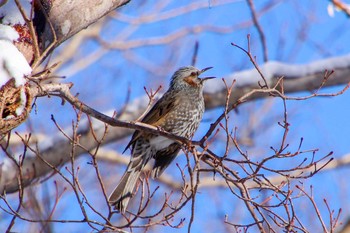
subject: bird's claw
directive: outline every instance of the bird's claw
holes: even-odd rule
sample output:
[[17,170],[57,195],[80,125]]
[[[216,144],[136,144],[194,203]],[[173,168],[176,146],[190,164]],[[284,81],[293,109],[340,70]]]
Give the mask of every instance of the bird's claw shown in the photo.
[[160,126],[156,126],[157,130],[160,131],[165,132],[164,128],[163,128]]

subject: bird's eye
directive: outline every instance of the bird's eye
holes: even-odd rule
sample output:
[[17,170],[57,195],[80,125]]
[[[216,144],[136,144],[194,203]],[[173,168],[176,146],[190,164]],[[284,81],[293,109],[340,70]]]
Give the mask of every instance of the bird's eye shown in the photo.
[[196,72],[192,72],[191,75],[192,76],[196,76],[198,74]]

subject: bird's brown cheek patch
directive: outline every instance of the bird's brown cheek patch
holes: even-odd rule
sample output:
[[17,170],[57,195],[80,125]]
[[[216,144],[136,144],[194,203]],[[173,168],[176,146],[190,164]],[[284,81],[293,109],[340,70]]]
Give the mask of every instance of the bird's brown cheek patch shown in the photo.
[[184,81],[190,85],[194,87],[197,87],[199,85],[193,80],[195,79],[191,76],[184,78]]

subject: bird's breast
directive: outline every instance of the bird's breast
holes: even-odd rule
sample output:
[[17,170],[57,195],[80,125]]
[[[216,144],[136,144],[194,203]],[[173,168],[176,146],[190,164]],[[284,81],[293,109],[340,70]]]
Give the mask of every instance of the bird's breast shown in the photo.
[[164,123],[161,127],[167,131],[175,134],[179,136],[190,138],[197,129],[202,117],[204,110],[204,103],[203,98],[199,97],[195,98],[190,98],[193,96],[184,96],[181,101],[167,116]]

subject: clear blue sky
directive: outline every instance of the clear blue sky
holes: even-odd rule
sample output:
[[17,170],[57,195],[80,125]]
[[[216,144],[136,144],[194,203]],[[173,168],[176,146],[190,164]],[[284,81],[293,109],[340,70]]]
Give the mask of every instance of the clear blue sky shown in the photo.
[[[74,91],[79,92],[82,100],[98,110],[120,109],[124,105],[128,84],[131,88],[131,101],[144,94],[143,86],[154,89],[161,85],[166,89],[172,72],[178,67],[190,64],[195,42],[199,41],[199,51],[197,61],[197,67],[215,66],[210,74],[222,77],[233,72],[253,67],[248,57],[240,50],[230,45],[231,41],[246,48],[246,35],[251,34],[251,50],[257,57],[258,63],[263,64],[262,49],[256,28],[250,23],[251,17],[246,1],[237,0],[222,6],[217,6],[211,1],[198,1],[207,2],[211,6],[176,18],[140,26],[128,39],[137,39],[151,37],[160,37],[177,30],[196,25],[207,25],[230,28],[230,32],[223,34],[209,31],[184,37],[172,42],[170,48],[162,45],[141,47],[128,51],[115,51],[108,53],[86,69],[71,76],[67,77],[67,81],[75,83]],[[349,20],[342,12],[336,12],[333,18],[327,12],[328,0],[270,1],[260,0],[255,1],[257,12],[265,12],[259,19],[267,40],[269,59],[294,64],[303,64],[316,60],[350,53],[349,43],[350,39]],[[288,141],[293,149],[298,146],[300,138],[304,138],[303,149],[319,148],[319,155],[326,155],[329,151],[334,151],[334,157],[342,156],[350,151],[349,134],[350,123],[349,92],[334,98],[317,98],[304,101],[288,101],[289,122],[291,126]],[[267,104],[265,100],[245,104],[240,107],[238,113],[231,113],[231,127],[237,126],[242,133],[250,124],[250,115],[262,113],[258,119],[262,121],[251,131],[254,141],[254,147],[246,147],[251,155],[271,155],[270,146],[278,145],[282,132],[277,124],[282,118],[283,109],[281,101],[276,99],[270,103],[272,107],[268,112],[263,113],[263,109]],[[236,202],[228,191],[204,189],[198,194],[196,206],[197,210],[192,232],[212,232],[212,219],[219,218],[224,219],[225,214],[229,214],[229,218],[242,219],[242,224],[250,222],[246,212],[239,211],[245,206]],[[315,197],[323,212],[325,210],[322,199],[326,197],[333,209],[343,208],[342,218],[346,218],[350,213],[349,208],[347,180],[349,169],[341,169],[337,171],[322,173],[305,182],[305,187],[312,184],[317,191]],[[61,124],[69,126],[73,112],[69,106],[61,107],[58,99],[51,98],[47,100],[39,100],[39,110],[37,115],[32,113],[31,120],[33,124],[44,131],[49,132],[55,128],[53,124],[44,126],[41,122],[50,120],[50,114],[54,114]],[[136,1],[132,1],[119,11],[136,19],[141,15],[148,15],[158,2],[152,1],[141,4]],[[58,211],[65,211],[63,217],[77,218],[78,209],[71,196],[65,196]],[[129,26],[124,22],[111,21],[102,36],[108,40]],[[82,224],[55,224],[55,232],[86,232],[90,228]],[[211,120],[220,114],[222,109],[207,112],[197,135],[197,139],[205,132]],[[94,40],[83,44],[77,54],[77,59],[82,59],[91,51],[98,49],[98,45]],[[188,0],[172,1],[163,11],[169,10],[188,4]],[[158,72],[151,72],[133,61],[135,57],[148,67],[161,68]],[[84,167],[88,159],[81,159],[82,169],[81,173],[88,178],[92,175]],[[185,227],[178,229],[166,228],[166,232],[187,232],[188,214]],[[179,177],[179,173],[174,163],[167,171],[175,177]],[[109,147],[121,151],[126,141]],[[186,162],[184,156],[179,156],[176,161],[183,167]],[[343,87],[326,88],[324,92],[336,92]],[[177,220],[190,210],[189,204],[178,216]],[[225,232],[225,226],[215,226],[217,232]],[[219,143],[215,150],[218,154],[222,151]],[[91,198],[96,198],[93,190],[88,193]],[[296,93],[302,97],[309,93]],[[161,187],[161,191],[170,191],[165,187]],[[307,222],[308,211],[303,214]],[[71,203],[70,212],[66,209]],[[53,184],[49,179],[48,187]],[[346,185],[340,189],[340,183]],[[232,150],[233,156],[237,152]]]

